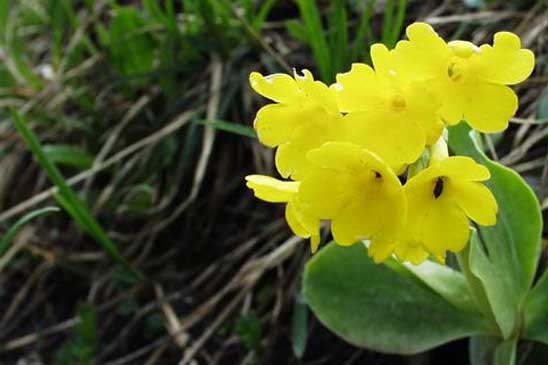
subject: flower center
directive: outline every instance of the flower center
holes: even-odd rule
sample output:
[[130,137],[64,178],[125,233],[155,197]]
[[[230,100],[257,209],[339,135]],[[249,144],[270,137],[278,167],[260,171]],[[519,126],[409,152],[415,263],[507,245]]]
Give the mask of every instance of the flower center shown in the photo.
[[395,112],[399,112],[403,111],[406,107],[406,102],[404,98],[400,95],[396,95],[391,98],[391,107]]
[[461,69],[457,63],[458,62],[454,62],[450,64],[447,71],[449,78],[453,81],[458,81],[462,78],[462,74]]

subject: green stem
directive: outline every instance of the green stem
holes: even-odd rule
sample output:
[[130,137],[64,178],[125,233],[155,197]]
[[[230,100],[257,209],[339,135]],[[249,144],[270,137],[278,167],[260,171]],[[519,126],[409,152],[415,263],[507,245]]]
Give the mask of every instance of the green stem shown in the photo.
[[469,261],[469,246],[458,253],[456,255],[461,271],[464,275],[472,294],[478,305],[482,313],[493,323],[498,327],[497,323],[487,296],[482,283],[472,272],[470,268]]

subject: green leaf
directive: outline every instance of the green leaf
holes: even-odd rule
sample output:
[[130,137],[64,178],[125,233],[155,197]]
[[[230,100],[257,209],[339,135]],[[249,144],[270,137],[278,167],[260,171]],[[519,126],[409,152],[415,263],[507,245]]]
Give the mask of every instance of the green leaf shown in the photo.
[[44,152],[47,156],[53,163],[70,166],[76,167],[82,169],[89,169],[92,165],[94,160],[93,157],[83,150],[77,147],[68,145],[60,144],[54,145],[44,145],[43,148]]
[[457,154],[471,157],[488,168],[492,177],[485,183],[492,192],[500,206],[496,225],[491,227],[479,227],[478,231],[481,241],[472,239],[469,259],[470,269],[482,282],[494,315],[504,338],[508,338],[517,331],[520,325],[520,313],[526,295],[532,284],[540,252],[542,221],[538,202],[532,190],[517,173],[499,164],[489,160],[481,151],[466,124],[462,123],[449,129],[449,147]]
[[510,339],[501,343],[496,347],[494,357],[493,365],[512,365],[516,364],[516,353],[517,341],[514,337],[514,339]]
[[535,286],[528,295],[524,311],[524,329],[523,337],[530,340],[533,340],[548,344],[548,271],[543,274]]
[[501,341],[497,337],[483,336],[472,336],[469,341],[469,353],[470,365],[487,365],[493,363],[493,359],[494,353],[498,343]]
[[516,339],[512,339],[501,342],[500,338],[484,336],[475,336],[470,339],[469,345],[470,365],[516,365],[516,349],[517,343]]
[[403,354],[412,354],[424,351],[453,340],[471,335],[486,334],[492,331],[486,321],[472,313],[461,311],[434,292],[409,275],[404,275],[383,265],[374,264],[360,243],[349,247],[342,247],[332,243],[324,248],[307,263],[304,280],[304,294],[307,302],[318,318],[331,330],[350,343],[357,346],[383,352]]
[[426,261],[420,265],[404,264],[405,268],[411,272],[425,284],[430,288],[456,307],[464,311],[472,312],[478,314],[480,313],[476,303],[471,293],[466,280],[463,274],[449,267],[430,261]]

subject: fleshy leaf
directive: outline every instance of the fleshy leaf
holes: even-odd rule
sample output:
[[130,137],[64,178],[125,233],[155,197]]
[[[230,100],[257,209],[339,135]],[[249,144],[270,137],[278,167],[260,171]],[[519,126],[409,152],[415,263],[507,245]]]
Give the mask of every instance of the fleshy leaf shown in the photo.
[[471,157],[488,168],[492,176],[485,185],[491,190],[497,201],[499,208],[496,225],[491,227],[478,227],[479,240],[472,240],[470,251],[470,269],[482,282],[493,313],[504,338],[509,338],[519,327],[520,311],[527,293],[532,284],[540,252],[542,221],[538,202],[533,191],[517,173],[499,164],[488,159],[477,145],[468,126],[462,123],[449,129],[449,146],[454,153]]
[[444,343],[467,336],[492,333],[487,322],[475,314],[458,309],[407,272],[392,269],[384,265],[377,265],[369,258],[363,246],[358,244],[345,248],[330,243],[307,263],[304,279],[304,296],[312,310],[324,325],[351,344],[382,352],[405,354],[412,354],[428,350]]
[[434,291],[458,308],[467,311],[479,313],[479,310],[471,294],[464,276],[459,272],[447,266],[441,265],[432,261],[426,261],[419,265],[405,264],[406,269],[412,273]]

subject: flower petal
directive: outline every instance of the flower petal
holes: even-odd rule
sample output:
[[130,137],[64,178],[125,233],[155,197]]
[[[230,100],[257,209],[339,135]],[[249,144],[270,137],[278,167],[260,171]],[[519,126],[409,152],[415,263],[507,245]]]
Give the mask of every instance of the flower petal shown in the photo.
[[256,197],[264,201],[276,203],[290,201],[296,194],[299,188],[299,182],[287,181],[282,181],[269,176],[261,175],[249,175],[245,177],[247,187],[253,190]]
[[405,242],[406,243],[398,243],[395,247],[395,252],[397,257],[400,262],[409,262],[414,265],[418,265],[425,261],[428,258],[429,254],[422,246],[421,244],[413,244]]
[[374,70],[368,65],[360,63],[353,63],[350,72],[345,73],[341,73],[336,76],[337,83],[331,86],[336,97],[339,109],[343,112],[361,111],[367,109],[374,109],[380,106],[384,102],[384,98],[383,94],[385,89],[381,87]]
[[394,72],[394,61],[391,52],[383,43],[377,43],[372,45],[370,49],[370,53],[376,74],[385,76],[391,73],[391,71]]
[[469,218],[481,225],[488,226],[496,224],[498,205],[493,195],[489,189],[481,183],[461,181],[454,179],[450,179],[446,185],[449,194],[455,199],[457,203],[464,211]]
[[354,184],[350,176],[328,169],[316,169],[308,172],[300,184],[298,196],[299,200],[307,202],[310,210],[321,219],[330,219],[337,215],[342,207],[350,200],[354,189]]
[[408,26],[406,30],[408,41],[399,41],[396,46],[394,53],[396,69],[397,73],[411,80],[426,80],[440,76],[447,72],[447,67],[451,57],[452,53],[445,41],[438,35],[430,25],[418,22]]
[[485,82],[478,82],[467,86],[466,93],[464,118],[471,127],[481,132],[488,133],[493,133],[502,131],[507,128],[509,119],[516,114],[518,106],[518,100],[516,95],[509,87]]
[[464,248],[468,242],[469,232],[469,222],[464,212],[445,191],[436,199],[433,193],[432,184],[425,183],[408,186],[407,183],[404,189],[406,194],[409,213],[407,217],[407,226],[411,239],[415,242],[421,242],[426,250],[437,257],[442,257],[447,250],[457,252]]
[[351,113],[345,116],[346,121],[348,124],[348,138],[352,142],[360,145],[376,154],[396,171],[399,172],[407,164],[413,163],[421,154],[425,148],[426,139],[424,130],[413,121],[405,118],[405,114],[390,113],[380,110],[376,112],[360,113]]
[[416,82],[418,83],[411,83],[407,89],[405,95],[407,106],[405,116],[402,117],[414,122],[424,130],[427,145],[431,145],[435,143],[441,134],[444,126],[437,112],[441,106],[441,102],[436,97],[436,96],[429,92],[427,87],[422,83]]
[[251,87],[259,94],[276,102],[284,104],[296,103],[303,99],[303,93],[298,87],[296,81],[290,75],[278,73],[264,76],[257,72],[252,72],[249,77]]
[[529,77],[533,70],[535,65],[535,58],[534,53],[527,49],[521,49],[521,42],[518,36],[509,32],[497,32],[494,37],[494,42],[493,46],[487,45],[480,46],[481,52],[481,57],[483,60],[483,65],[480,76],[483,80],[495,83],[511,85],[519,83],[523,81]]
[[327,85],[319,81],[315,81],[310,71],[303,69],[303,76],[295,74],[295,79],[299,87],[309,100],[323,107],[327,111],[335,114],[339,113],[336,97]]
[[402,194],[387,194],[384,188],[380,185],[378,189],[370,189],[363,191],[361,195],[353,196],[353,198],[346,206],[342,208],[339,214],[333,218],[331,227],[333,236],[336,242],[342,245],[350,245],[359,240],[364,239],[387,241],[395,236],[402,227],[404,222],[405,208],[405,201]]
[[384,261],[393,253],[394,249],[394,244],[387,243],[389,241],[379,240],[375,240],[370,243],[368,249],[369,256],[370,256],[376,264],[380,263]]
[[331,117],[323,112],[317,112],[308,123],[296,129],[291,137],[290,141],[279,146],[275,158],[276,166],[280,174],[286,178],[290,176],[296,180],[301,180],[311,166],[311,162],[307,158],[307,153],[311,150],[319,147],[327,142],[342,139],[346,130],[342,118]]
[[445,176],[454,176],[461,180],[474,181],[484,181],[490,179],[490,171],[484,166],[475,162],[472,158],[463,156],[452,156],[441,161],[439,168],[440,168],[440,173]]
[[285,213],[285,217],[288,224],[291,229],[295,235],[304,238],[310,238],[310,233],[300,222],[298,218],[297,213],[293,204],[290,201],[286,206]]
[[319,107],[299,105],[271,104],[263,107],[258,111],[254,123],[254,127],[256,131],[260,142],[269,147],[273,147],[288,142],[296,129],[318,115]]

